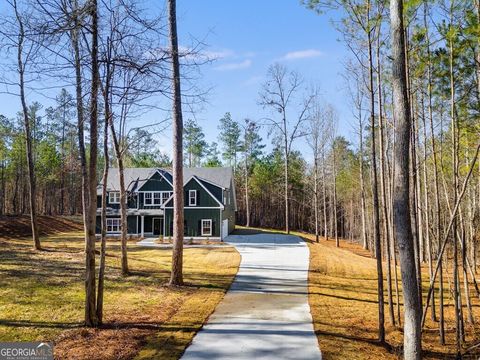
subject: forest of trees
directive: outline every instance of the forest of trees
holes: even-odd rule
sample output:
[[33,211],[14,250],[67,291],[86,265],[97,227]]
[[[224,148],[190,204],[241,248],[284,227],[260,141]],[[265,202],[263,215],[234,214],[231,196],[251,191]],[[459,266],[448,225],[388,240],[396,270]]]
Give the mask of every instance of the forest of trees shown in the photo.
[[[385,342],[384,305],[392,325],[401,325],[398,266],[402,258],[404,228],[399,228],[401,181],[407,181],[408,233],[406,244],[412,236],[414,273],[406,273],[402,263],[402,278],[412,277],[418,299],[413,306],[422,327],[427,315],[438,321],[439,341],[445,343],[444,288],[450,286],[455,312],[456,341],[459,354],[467,331],[475,321],[470,299],[480,294],[477,278],[480,223],[479,113],[480,109],[480,5],[478,1],[455,0],[421,1],[345,0],[309,0],[302,4],[319,13],[338,11],[342,19],[333,23],[351,55],[344,63],[343,82],[351,110],[352,137],[338,136],[338,113],[301,74],[280,64],[270,65],[258,96],[258,118],[248,120],[227,112],[218,122],[218,138],[209,144],[200,123],[187,117],[182,127],[183,149],[177,156],[185,166],[232,166],[235,174],[238,205],[237,223],[251,226],[310,232],[339,243],[340,238],[360,243],[377,258],[379,281],[379,340]],[[133,0],[98,4],[93,0],[7,0],[11,12],[0,24],[1,47],[7,55],[1,65],[1,81],[19,100],[17,118],[0,117],[0,215],[32,214],[69,215],[93,212],[89,195],[110,166],[129,167],[173,167],[170,157],[160,152],[155,135],[170,126],[169,119],[136,126],[136,117],[147,109],[156,107],[159,96],[172,101],[171,56],[164,44],[168,39],[164,19],[147,16]],[[28,89],[33,80],[60,83],[54,106],[44,108]],[[181,59],[182,80],[193,82],[188,70],[210,60],[197,55],[198,48],[192,47],[189,54],[176,52]],[[421,289],[421,264],[428,266],[430,289]],[[202,101],[203,93],[191,85],[186,102]],[[386,278],[386,300],[383,304],[383,271]],[[406,161],[401,152],[407,148]],[[403,174],[397,169],[408,166]]]

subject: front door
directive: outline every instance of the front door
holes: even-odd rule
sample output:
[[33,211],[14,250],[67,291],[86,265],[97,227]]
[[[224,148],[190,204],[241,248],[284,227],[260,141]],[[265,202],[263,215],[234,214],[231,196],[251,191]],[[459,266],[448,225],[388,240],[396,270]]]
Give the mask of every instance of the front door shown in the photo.
[[159,218],[154,218],[153,221],[153,235],[163,235],[163,219]]

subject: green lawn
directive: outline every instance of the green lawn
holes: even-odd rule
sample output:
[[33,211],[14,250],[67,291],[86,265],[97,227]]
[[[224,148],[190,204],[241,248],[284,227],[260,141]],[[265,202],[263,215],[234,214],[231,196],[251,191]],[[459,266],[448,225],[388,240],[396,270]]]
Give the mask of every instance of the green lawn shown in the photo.
[[[55,358],[82,359],[127,359],[136,356],[166,358],[177,358],[222,298],[236,274],[240,258],[239,254],[231,247],[208,249],[186,249],[184,259],[185,287],[172,289],[165,286],[169,276],[171,257],[171,249],[145,249],[129,243],[129,265],[132,272],[131,277],[123,278],[120,273],[119,242],[109,242],[107,250],[107,266],[105,290],[105,327],[95,330],[82,328],[84,291],[83,283],[84,269],[83,239],[81,231],[49,235],[41,238],[44,251],[36,252],[32,250],[30,239],[0,238],[0,341],[55,341]],[[169,356],[164,356],[167,349]]]

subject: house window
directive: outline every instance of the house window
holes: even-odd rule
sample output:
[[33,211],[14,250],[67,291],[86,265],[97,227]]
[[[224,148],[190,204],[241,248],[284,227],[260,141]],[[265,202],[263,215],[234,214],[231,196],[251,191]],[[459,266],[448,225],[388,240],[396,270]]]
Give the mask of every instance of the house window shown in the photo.
[[109,192],[109,204],[119,204],[120,202],[120,192]]
[[211,236],[212,234],[212,220],[210,219],[202,219],[201,222],[201,235],[204,236]]
[[173,193],[172,191],[159,191],[155,192],[145,192],[144,195],[144,204],[147,206],[160,206],[164,204],[170,197]]
[[107,232],[120,232],[121,230],[121,219],[119,218],[109,218],[111,219],[106,219],[107,227]]
[[162,204],[165,204],[166,202],[170,197],[173,193],[174,192],[162,192]]
[[196,206],[197,204],[197,191],[195,190],[189,190],[189,206]]
[[144,195],[144,201],[145,205],[152,205],[152,193],[148,192],[147,191]]

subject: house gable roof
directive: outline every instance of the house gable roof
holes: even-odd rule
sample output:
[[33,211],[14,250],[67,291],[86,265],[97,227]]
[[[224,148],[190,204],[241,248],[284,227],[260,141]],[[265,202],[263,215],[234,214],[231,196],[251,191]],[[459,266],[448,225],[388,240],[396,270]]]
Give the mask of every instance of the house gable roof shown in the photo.
[[[184,186],[190,182],[190,181],[195,180],[209,195],[213,199],[218,203],[219,207],[223,209],[225,207],[224,206],[220,200],[214,195],[211,192],[205,185],[202,180],[197,177],[197,176],[193,175],[186,181],[184,181]],[[164,204],[163,207],[166,208],[171,208],[173,205],[173,193],[169,198]]]
[[[184,182],[184,186],[194,175],[199,181],[204,181],[224,189],[231,189],[233,185],[233,171],[231,167],[214,167],[210,168],[184,168]],[[173,184],[173,178],[170,170],[158,168],[125,168],[124,171],[125,184],[127,191],[138,191],[155,173],[159,173],[168,183]],[[107,180],[107,191],[120,191],[120,185],[119,168],[110,168]],[[103,180],[97,188],[97,194],[101,196],[101,187]]]

